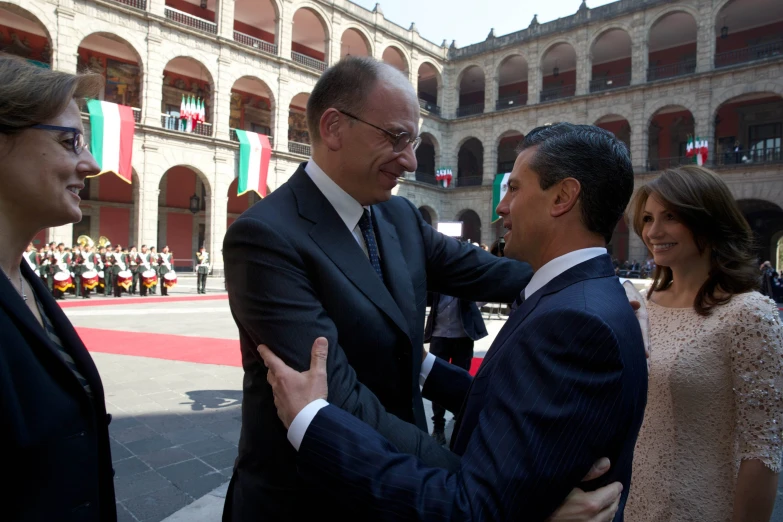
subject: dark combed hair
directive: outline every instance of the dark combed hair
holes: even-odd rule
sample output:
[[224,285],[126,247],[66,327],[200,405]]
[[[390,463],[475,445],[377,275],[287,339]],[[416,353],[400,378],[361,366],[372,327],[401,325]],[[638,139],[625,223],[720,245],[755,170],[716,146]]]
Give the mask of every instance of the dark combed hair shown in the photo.
[[[641,238],[644,224],[644,208],[649,197],[653,196],[686,227],[692,232],[699,253],[710,249],[710,268],[708,278],[699,290],[693,304],[695,310],[699,315],[708,316],[713,307],[728,302],[733,295],[758,289],[760,284],[760,274],[753,250],[754,243],[752,230],[744,217],[725,182],[717,175],[708,169],[693,165],[666,170],[657,178],[638,189],[631,205],[635,233]],[[653,283],[648,292],[648,298],[653,292],[667,290],[673,279],[671,268],[657,265],[653,275]]]
[[596,126],[565,123],[558,123],[536,128],[528,133],[519,147],[519,152],[537,146],[530,168],[539,175],[541,189],[545,190],[566,178],[576,179],[582,185],[579,198],[583,223],[589,231],[601,235],[608,244],[616,226],[622,216],[633,193],[634,178],[632,164],[626,146],[611,133]]
[[307,121],[310,138],[315,143],[320,142],[320,120],[326,110],[333,107],[358,115],[363,109],[367,98],[386,68],[390,73],[397,70],[371,57],[353,56],[347,56],[325,71],[319,79],[310,95],[307,105]]
[[103,89],[104,81],[100,75],[93,73],[76,75],[33,65],[23,58],[0,52],[0,118],[0,132],[11,135],[16,134],[33,125],[40,124],[60,115],[73,99],[96,98]]

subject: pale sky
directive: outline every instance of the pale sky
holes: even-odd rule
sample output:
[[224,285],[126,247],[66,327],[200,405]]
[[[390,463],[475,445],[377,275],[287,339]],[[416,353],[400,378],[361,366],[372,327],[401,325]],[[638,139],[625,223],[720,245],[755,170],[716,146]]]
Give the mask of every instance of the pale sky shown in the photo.
[[[580,0],[381,0],[381,8],[386,19],[406,28],[414,21],[421,36],[439,45],[446,38],[448,46],[455,39],[458,47],[462,47],[485,40],[490,30],[494,27],[496,37],[527,28],[534,15],[538,14],[538,22],[543,23],[575,14],[581,4]],[[350,0],[370,10],[374,8],[377,0]],[[587,6],[592,8],[609,3],[614,0],[587,0]]]

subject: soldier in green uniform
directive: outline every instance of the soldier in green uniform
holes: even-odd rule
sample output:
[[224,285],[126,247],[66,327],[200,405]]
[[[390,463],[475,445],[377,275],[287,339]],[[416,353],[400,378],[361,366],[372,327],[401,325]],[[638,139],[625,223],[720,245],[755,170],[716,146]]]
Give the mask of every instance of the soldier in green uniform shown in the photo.
[[[52,275],[62,272],[67,272],[70,276],[70,266],[71,256],[70,252],[66,252],[65,247],[63,243],[59,243],[57,246],[57,250],[54,251],[54,258]],[[55,299],[62,300],[64,299],[64,292],[53,287],[53,295]]]
[[114,253],[111,244],[106,244],[105,253],[103,257],[104,267],[104,296],[107,297],[114,294]]
[[[73,279],[75,287],[75,293],[76,297],[82,297],[82,273],[87,270],[83,267],[84,259],[82,249],[78,249],[74,248],[72,255],[73,262],[71,271],[73,275]],[[86,244],[82,245],[86,247]]]
[[79,274],[77,286],[77,291],[80,291],[83,298],[88,300],[90,297],[91,290],[84,287],[84,282],[82,277],[85,272],[92,271],[97,271],[99,266],[97,253],[96,255],[92,250],[92,248],[89,244],[85,244],[81,250],[78,266]]
[[209,254],[202,245],[196,254],[197,276],[197,290],[199,294],[206,294],[206,283],[210,268]]
[[[133,277],[132,282],[131,290],[129,293],[134,296],[137,293],[140,277],[139,254],[135,245],[130,248],[128,256],[128,265]],[[142,245],[142,250],[144,247]]]
[[159,274],[160,278],[159,282],[161,285],[161,292],[162,296],[168,296],[168,289],[165,284],[165,275],[168,273],[173,271],[172,260],[173,262],[173,254],[170,252],[167,244],[159,255]]
[[156,273],[156,283],[150,288],[152,296],[157,294],[157,287],[160,282],[160,275],[158,259],[158,254],[155,246],[151,246],[149,255],[150,269]]
[[[140,276],[146,271],[151,269],[150,264],[150,255],[148,251],[147,245],[141,245],[141,252],[137,256],[138,265],[138,269]],[[143,279],[140,283],[140,296],[147,296],[149,293],[149,288],[145,285]]]
[[23,257],[35,274],[39,274],[39,265],[38,256],[33,243],[30,243],[27,248]]
[[115,298],[121,297],[122,288],[118,283],[118,278],[119,272],[126,270],[125,256],[122,251],[122,247],[118,243],[115,247],[112,257],[112,275],[113,283],[112,287]]

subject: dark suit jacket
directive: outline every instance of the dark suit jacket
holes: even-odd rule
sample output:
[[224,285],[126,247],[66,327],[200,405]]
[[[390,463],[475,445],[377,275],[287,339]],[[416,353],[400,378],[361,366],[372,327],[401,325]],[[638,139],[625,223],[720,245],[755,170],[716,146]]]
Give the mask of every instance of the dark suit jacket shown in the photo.
[[[466,299],[458,299],[458,303],[461,321],[467,337],[475,341],[483,338],[488,335],[481,312],[474,301]],[[430,342],[435,322],[438,315],[438,307],[441,297],[441,293],[431,293],[431,309],[425,326],[424,343]]]
[[603,255],[573,267],[530,296],[511,317],[498,335],[473,382],[465,371],[438,360],[425,384],[424,395],[451,409],[462,400],[452,449],[463,456],[458,472],[428,468],[415,458],[400,454],[381,435],[335,405],[320,409],[306,433],[299,452],[299,473],[321,486],[326,494],[339,495],[364,510],[365,520],[458,520],[539,521],[547,518],[601,456],[610,457],[612,469],[592,487],[619,480],[624,486],[621,505],[615,520],[622,520],[630,483],[633,451],[646,404],[647,376],[643,343],[638,322],[614,273],[609,256]]
[[95,397],[91,400],[56,348],[6,277],[0,277],[0,413],[0,447],[6,456],[2,459],[3,473],[8,479],[0,490],[0,519],[30,522],[113,521],[117,519],[108,431],[109,417],[106,412],[102,384],[94,363],[73,327],[38,276],[23,262],[21,266],[24,275],[34,289],[64,346],[89,384]]
[[372,207],[385,285],[336,211],[300,166],[290,180],[246,212],[228,229],[223,248],[230,307],[239,330],[244,371],[242,430],[239,445],[239,453],[226,501],[224,520],[243,521],[304,520],[310,508],[322,514],[323,505],[305,487],[297,473],[296,453],[287,440],[285,429],[277,417],[271,389],[266,380],[267,371],[257,351],[257,344],[266,343],[285,363],[299,371],[309,368],[312,343],[319,335],[329,339],[329,400],[380,431],[402,451],[415,454],[432,466],[455,467],[457,458],[433,442],[426,432],[426,422],[418,379],[421,363],[426,296],[428,289],[479,300],[512,300],[532,275],[528,265],[496,257],[438,233],[427,224],[409,201],[398,197]]

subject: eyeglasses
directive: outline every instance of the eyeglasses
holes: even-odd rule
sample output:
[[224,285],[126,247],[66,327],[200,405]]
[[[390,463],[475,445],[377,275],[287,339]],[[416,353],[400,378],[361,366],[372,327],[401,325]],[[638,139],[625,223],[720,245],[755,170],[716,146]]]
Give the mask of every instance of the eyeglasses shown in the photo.
[[61,132],[69,132],[73,133],[72,144],[72,151],[78,156],[86,146],[84,135],[81,130],[74,128],[40,124],[38,124],[30,127],[30,128],[37,129]]
[[363,120],[354,115],[339,109],[335,109],[339,112],[351,118],[361,122],[385,133],[391,140],[393,151],[397,153],[402,153],[409,144],[410,144],[414,153],[421,142],[421,137],[412,138],[410,133],[406,132],[394,133]]

